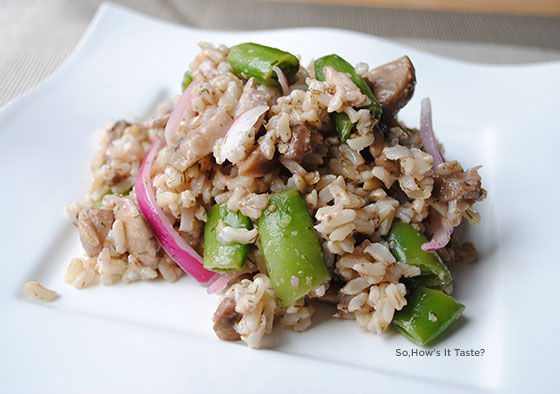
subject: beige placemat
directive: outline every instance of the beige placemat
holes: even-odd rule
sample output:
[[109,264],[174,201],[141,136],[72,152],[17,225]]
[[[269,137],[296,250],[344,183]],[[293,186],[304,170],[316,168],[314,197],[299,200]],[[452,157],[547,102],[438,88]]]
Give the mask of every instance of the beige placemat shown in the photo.
[[[404,10],[297,3],[221,0],[119,0],[114,2],[167,21],[206,29],[229,30],[247,30],[314,26],[342,28],[371,34],[430,52],[463,60],[496,64],[513,63],[527,63],[560,60],[560,18]],[[89,24],[101,0],[0,0],[0,106],[29,89],[55,71],[70,53]]]

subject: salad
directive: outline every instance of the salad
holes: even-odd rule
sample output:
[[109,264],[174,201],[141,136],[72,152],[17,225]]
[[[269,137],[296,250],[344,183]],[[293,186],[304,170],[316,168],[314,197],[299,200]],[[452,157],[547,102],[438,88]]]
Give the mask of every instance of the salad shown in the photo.
[[254,43],[241,43],[230,48],[202,43],[182,82],[183,94],[158,106],[156,114],[148,119],[113,121],[97,133],[97,151],[91,163],[92,179],[84,199],[67,205],[67,212],[77,226],[85,255],[71,260],[64,281],[80,289],[99,282],[106,284],[162,278],[171,283],[186,275],[201,285],[201,292],[221,297],[214,318],[214,331],[222,340],[240,340],[256,348],[276,324],[301,332],[310,327],[317,302],[336,304],[336,318],[355,320],[360,328],[380,335],[392,327],[417,344],[426,345],[458,319],[465,307],[451,297],[453,281],[448,265],[455,262],[472,262],[477,258],[474,244],[460,242],[452,232],[464,219],[477,226],[481,216],[471,207],[486,197],[477,167],[465,170],[458,161],[445,159],[433,131],[430,99],[422,99],[419,130],[401,124],[397,112],[410,101],[416,84],[415,69],[408,56],[371,69],[364,63],[352,65],[337,54],[324,55],[305,68],[298,57],[286,51]]

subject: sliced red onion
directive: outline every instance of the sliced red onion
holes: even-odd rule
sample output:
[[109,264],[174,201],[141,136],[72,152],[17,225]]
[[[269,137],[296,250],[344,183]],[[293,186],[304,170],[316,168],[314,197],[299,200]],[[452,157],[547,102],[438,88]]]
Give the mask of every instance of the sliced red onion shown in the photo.
[[261,116],[263,114],[270,108],[266,105],[260,105],[248,110],[241,115],[235,120],[230,128],[226,134],[227,136],[239,134],[246,134],[257,122]]
[[[438,165],[445,162],[445,160],[438,146],[433,129],[431,103],[429,98],[424,98],[421,103],[421,111],[420,130],[423,141],[425,151],[433,156],[433,171],[437,174]],[[433,212],[432,219],[434,230],[432,238],[429,242],[423,244],[421,248],[429,253],[444,248],[449,242],[454,229],[452,225],[438,213]]]
[[163,143],[160,139],[156,138],[152,143],[151,147],[140,168],[136,181],[135,189],[138,203],[141,211],[152,231],[162,247],[177,264],[190,275],[200,282],[205,283],[214,278],[217,274],[204,268],[202,258],[181,236],[174,228],[172,223],[164,212],[157,204],[150,176],[153,162]]
[[207,291],[208,294],[213,294],[218,293],[225,289],[225,288],[231,280],[240,275],[242,275],[242,273],[238,273],[240,274],[222,275],[218,277],[208,286]]
[[234,157],[237,150],[245,143],[247,136],[258,122],[260,118],[269,108],[267,105],[259,105],[245,112],[236,119],[228,131],[227,131],[220,148],[214,151],[215,158],[218,164],[222,164],[227,159],[233,163],[237,162],[244,157],[238,158]]
[[275,73],[277,74],[278,80],[282,89],[283,95],[285,96],[289,94],[290,94],[290,90],[289,83],[287,78],[281,69],[277,66],[273,66],[272,68]]
[[440,151],[433,131],[432,122],[432,118],[431,103],[429,98],[424,98],[421,103],[421,111],[420,130],[423,141],[425,151],[433,156],[433,169],[436,173],[438,165],[445,162],[445,159]]
[[196,77],[189,85],[180,98],[176,104],[167,122],[165,129],[165,136],[166,142],[169,146],[175,141],[180,124],[183,118],[187,112],[191,109],[192,97],[192,92],[195,86],[199,81]]
[[439,214],[435,212],[433,212],[432,220],[434,232],[432,238],[429,242],[425,243],[421,246],[422,250],[429,252],[433,252],[443,248],[449,243],[452,234],[454,229],[453,225],[450,223]]

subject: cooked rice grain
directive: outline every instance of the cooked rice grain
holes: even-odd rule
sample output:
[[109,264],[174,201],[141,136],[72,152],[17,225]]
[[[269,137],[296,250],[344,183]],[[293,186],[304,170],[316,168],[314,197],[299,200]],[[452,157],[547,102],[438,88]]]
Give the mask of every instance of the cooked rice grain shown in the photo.
[[51,302],[55,300],[58,296],[56,292],[52,290],[46,288],[37,282],[30,281],[24,284],[24,291],[30,296],[34,298],[42,301]]

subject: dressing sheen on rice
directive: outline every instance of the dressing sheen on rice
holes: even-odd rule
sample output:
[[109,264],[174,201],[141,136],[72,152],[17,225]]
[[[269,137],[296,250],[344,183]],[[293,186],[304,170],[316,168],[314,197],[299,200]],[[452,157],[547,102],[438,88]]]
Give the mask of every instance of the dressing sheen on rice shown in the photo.
[[[162,278],[173,283],[185,273],[167,253],[141,212],[134,186],[142,164],[155,138],[164,142],[147,174],[158,206],[182,238],[205,259],[203,266],[216,272],[214,289],[222,286],[222,298],[214,317],[214,329],[221,340],[244,340],[250,347],[258,347],[275,322],[300,332],[309,328],[317,300],[337,305],[336,317],[355,320],[360,328],[380,335],[392,324],[412,340],[425,344],[455,320],[464,307],[442,292],[451,293],[451,277],[444,261],[473,261],[476,257],[474,246],[449,237],[464,218],[477,225],[481,217],[471,206],[486,197],[477,167],[465,171],[457,161],[442,162],[436,141],[427,150],[422,141],[433,134],[430,112],[422,117],[430,122],[420,130],[407,128],[397,120],[398,111],[412,98],[416,81],[413,65],[406,56],[372,70],[363,62],[354,68],[336,55],[325,56],[308,68],[299,65],[299,59],[286,52],[248,42],[231,48],[201,43],[201,51],[190,66],[188,91],[174,101],[161,104],[152,119],[113,122],[97,133],[98,149],[91,164],[93,178],[83,201],[67,205],[67,212],[78,228],[85,254],[70,261],[64,281],[80,289],[98,282],[105,284]],[[269,68],[243,67],[244,56],[258,56],[271,63]],[[211,214],[221,215],[212,228],[204,228]],[[423,293],[410,305],[406,296],[413,290]],[[449,303],[445,313],[428,305]],[[326,65],[319,73],[316,64]],[[407,324],[399,322],[410,314]],[[436,168],[433,155],[439,155]]]

